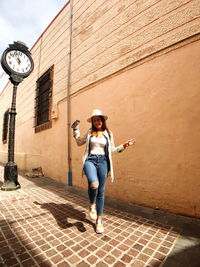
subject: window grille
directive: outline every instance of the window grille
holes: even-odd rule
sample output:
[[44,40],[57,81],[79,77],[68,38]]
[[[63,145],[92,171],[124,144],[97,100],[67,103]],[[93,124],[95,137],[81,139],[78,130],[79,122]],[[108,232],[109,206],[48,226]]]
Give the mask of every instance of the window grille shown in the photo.
[[52,126],[51,119],[51,106],[52,98],[53,70],[53,66],[45,72],[37,81],[36,95],[35,102],[35,132],[38,132],[42,130],[50,128]]
[[3,120],[3,128],[2,137],[2,141],[3,143],[7,143],[8,133],[8,129],[9,115],[9,110],[8,110],[4,113]]

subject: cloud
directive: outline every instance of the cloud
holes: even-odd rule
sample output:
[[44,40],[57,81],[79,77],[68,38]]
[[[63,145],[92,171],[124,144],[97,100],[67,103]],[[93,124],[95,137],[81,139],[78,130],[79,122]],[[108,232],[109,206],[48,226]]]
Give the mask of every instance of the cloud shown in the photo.
[[[30,49],[34,44],[46,28],[51,22],[57,14],[68,1],[69,0],[36,0],[32,1],[28,0],[0,0],[0,36],[1,34],[0,43],[0,57],[5,49],[12,43],[19,40],[24,42]],[[1,78],[0,80],[0,94],[5,85]],[[0,78],[2,74],[2,69],[0,66]]]

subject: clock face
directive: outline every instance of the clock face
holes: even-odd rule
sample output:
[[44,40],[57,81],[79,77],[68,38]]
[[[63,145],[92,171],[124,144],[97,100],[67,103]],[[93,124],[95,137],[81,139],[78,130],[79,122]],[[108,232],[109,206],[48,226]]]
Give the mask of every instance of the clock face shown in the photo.
[[11,69],[15,72],[21,74],[25,74],[30,71],[31,67],[31,62],[29,58],[28,58],[26,54],[21,51],[17,50],[10,50],[6,55],[6,62],[8,65],[10,69]]

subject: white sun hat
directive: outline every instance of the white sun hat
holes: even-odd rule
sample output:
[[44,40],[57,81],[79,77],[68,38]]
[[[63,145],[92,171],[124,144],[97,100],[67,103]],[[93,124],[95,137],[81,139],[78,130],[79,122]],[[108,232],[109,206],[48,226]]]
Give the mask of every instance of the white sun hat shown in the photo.
[[92,117],[96,116],[100,116],[104,117],[105,121],[106,120],[109,118],[105,115],[103,115],[101,111],[97,109],[94,109],[92,113],[91,117],[88,118],[87,121],[90,122],[92,121]]

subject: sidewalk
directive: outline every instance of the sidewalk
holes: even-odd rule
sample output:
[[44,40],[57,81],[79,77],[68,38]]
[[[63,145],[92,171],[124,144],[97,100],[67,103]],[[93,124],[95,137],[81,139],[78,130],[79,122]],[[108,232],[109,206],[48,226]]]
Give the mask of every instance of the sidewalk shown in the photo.
[[[87,214],[88,208],[88,201],[86,192],[60,184],[48,178],[26,178],[21,171],[18,180],[22,188],[16,191],[0,191],[0,266],[6,267],[29,266],[40,266],[44,267],[53,266],[65,267],[70,266],[86,267],[91,266],[103,267],[110,266],[121,267],[125,266],[144,267],[154,267],[158,266],[171,267],[181,267],[200,266],[200,221],[194,219],[165,213],[158,211],[107,199],[104,211],[104,221],[105,233],[101,235],[95,233],[95,225],[89,219]],[[3,182],[4,167],[0,164],[0,187]]]

